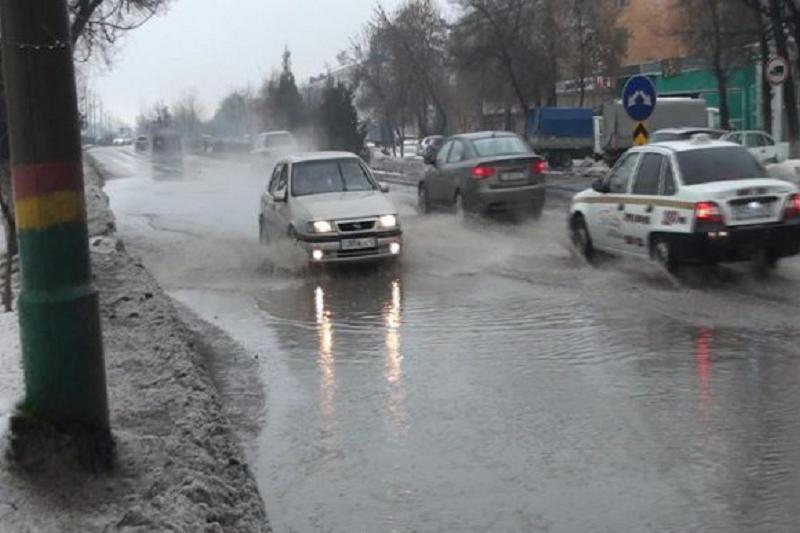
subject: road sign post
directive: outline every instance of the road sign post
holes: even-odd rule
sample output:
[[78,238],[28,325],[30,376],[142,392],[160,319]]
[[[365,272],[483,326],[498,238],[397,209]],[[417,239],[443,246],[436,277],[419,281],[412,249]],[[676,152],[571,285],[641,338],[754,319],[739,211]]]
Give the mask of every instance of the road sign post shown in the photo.
[[649,137],[649,133],[644,123],[639,122],[633,132],[633,144],[636,146],[642,146],[648,143]]
[[649,133],[645,123],[652,114],[655,109],[657,101],[657,93],[655,87],[648,77],[644,76],[633,76],[626,84],[623,91],[622,102],[628,116],[637,124],[633,131],[632,137],[634,145],[638,146],[646,144],[649,138]]
[[76,436],[81,444],[90,444],[94,450],[110,450],[111,442],[108,413],[106,383],[97,294],[92,286],[76,90],[66,0],[0,0],[3,63],[7,98],[13,187],[15,196],[21,275],[19,314],[25,384],[25,398],[16,421],[17,432],[40,425]]

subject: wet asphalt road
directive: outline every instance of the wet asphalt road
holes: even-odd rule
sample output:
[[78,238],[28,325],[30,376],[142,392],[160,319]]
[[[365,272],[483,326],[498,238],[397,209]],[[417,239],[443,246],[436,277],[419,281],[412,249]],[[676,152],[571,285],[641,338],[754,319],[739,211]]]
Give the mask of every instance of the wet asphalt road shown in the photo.
[[401,207],[407,245],[400,267],[308,274],[290,247],[262,248],[256,243],[258,196],[265,183],[246,163],[187,157],[179,167],[151,163],[126,149],[110,148],[92,151],[108,172],[107,188],[127,248],[140,256],[172,296],[238,342],[242,360],[258,357],[259,390],[244,390],[235,364],[216,375],[230,408],[252,418],[244,442],[275,530],[281,532],[518,532],[796,532],[800,521],[800,415],[800,336],[797,331],[800,296],[800,261],[787,261],[770,280],[757,279],[744,265],[712,272],[688,270],[677,287],[650,263],[612,260],[590,269],[570,253],[565,235],[563,206],[547,211],[542,221],[509,226],[487,221],[462,225],[449,216],[417,217],[412,190],[396,186],[392,196]]

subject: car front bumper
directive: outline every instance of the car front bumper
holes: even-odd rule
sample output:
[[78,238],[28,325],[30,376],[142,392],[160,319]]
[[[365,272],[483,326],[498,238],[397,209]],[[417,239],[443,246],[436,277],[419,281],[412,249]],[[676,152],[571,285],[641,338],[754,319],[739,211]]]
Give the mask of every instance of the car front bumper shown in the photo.
[[[297,242],[303,249],[307,251],[312,262],[321,264],[338,263],[348,263],[378,261],[398,258],[402,253],[403,242],[402,237],[402,231],[398,230],[390,232],[349,235],[323,236],[297,235]],[[343,250],[342,241],[350,239],[363,239],[366,238],[375,238],[377,247],[354,250]],[[321,252],[321,258],[314,258],[315,251]],[[396,253],[393,248],[397,249]]]
[[675,256],[679,261],[708,263],[741,261],[751,259],[762,250],[776,258],[788,257],[800,254],[800,221],[796,222],[738,227],[729,227],[717,232],[699,233],[675,235],[672,242]]

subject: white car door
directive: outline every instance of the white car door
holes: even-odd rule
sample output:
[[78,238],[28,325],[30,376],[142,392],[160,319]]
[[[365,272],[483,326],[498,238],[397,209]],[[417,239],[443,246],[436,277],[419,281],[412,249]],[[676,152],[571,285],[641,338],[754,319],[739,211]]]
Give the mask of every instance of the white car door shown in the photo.
[[760,134],[765,149],[767,157],[766,161],[770,163],[778,163],[781,159],[778,146],[774,139],[769,135],[765,133]]
[[665,158],[661,153],[651,152],[643,155],[633,182],[630,197],[626,204],[622,223],[624,251],[630,254],[648,256],[648,240],[651,229],[656,223],[660,184]]
[[611,251],[622,251],[624,246],[622,228],[622,222],[631,179],[635,172],[641,157],[641,152],[629,152],[621,158],[604,182],[607,192],[593,200],[587,207],[587,221],[591,237],[595,246],[600,249]]
[[289,182],[288,178],[289,172],[289,163],[282,163],[276,166],[275,172],[279,172],[277,180],[274,180],[268,192],[264,197],[264,201],[263,211],[268,230],[272,236],[285,236],[289,225],[288,206]]
[[762,164],[772,161],[777,157],[776,149],[773,143],[772,147],[767,146],[764,136],[759,132],[747,132],[745,135],[745,145],[748,149],[756,158]]

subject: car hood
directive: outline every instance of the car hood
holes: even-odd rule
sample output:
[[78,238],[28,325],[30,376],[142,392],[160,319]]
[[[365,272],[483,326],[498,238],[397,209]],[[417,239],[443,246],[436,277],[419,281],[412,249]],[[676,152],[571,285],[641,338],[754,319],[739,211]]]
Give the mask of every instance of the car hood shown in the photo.
[[345,192],[321,194],[295,197],[291,199],[295,216],[302,218],[306,221],[317,220],[335,220],[370,217],[398,213],[396,208],[383,192],[377,191]]

